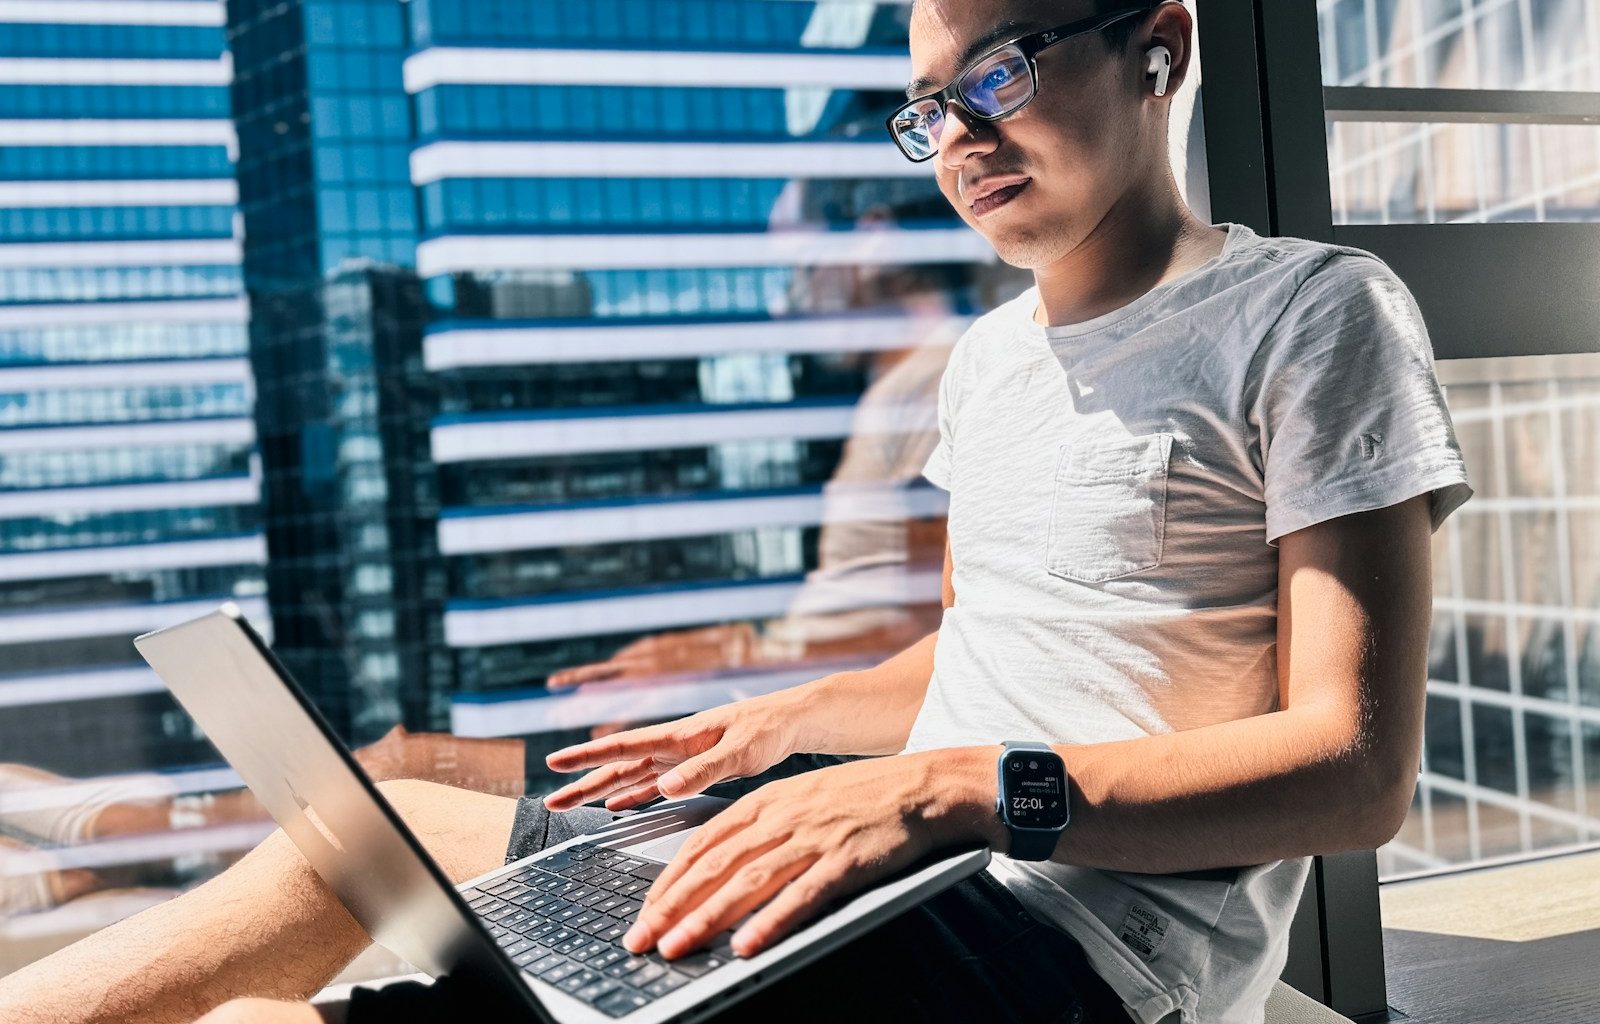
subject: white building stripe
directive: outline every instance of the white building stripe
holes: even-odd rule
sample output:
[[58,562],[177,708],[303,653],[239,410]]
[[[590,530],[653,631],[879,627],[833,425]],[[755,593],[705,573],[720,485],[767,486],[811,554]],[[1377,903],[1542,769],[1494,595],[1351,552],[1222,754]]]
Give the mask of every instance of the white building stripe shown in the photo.
[[0,0],[0,23],[35,23],[58,24],[215,26],[225,25],[225,11],[222,2],[195,2],[191,0]]
[[945,228],[911,229],[888,228],[866,231],[777,230],[768,232],[713,232],[693,234],[523,235],[447,236],[422,242],[417,249],[418,272],[424,277],[479,270],[581,270],[951,263],[994,262],[997,254],[983,237],[965,226]]
[[[0,616],[0,644],[125,635],[131,636],[177,624],[215,611],[220,604],[220,599],[156,604],[118,606],[95,606],[34,612]],[[264,622],[269,617],[265,600],[260,598],[235,599],[251,623]],[[129,645],[130,658],[138,656]]]
[[[194,855],[253,849],[276,829],[274,823],[263,820],[126,835],[65,847],[46,850],[32,850],[9,855],[0,873],[7,876],[23,876],[76,869],[97,869],[121,865],[149,863]],[[83,901],[70,905],[76,908],[99,901]]]
[[906,161],[885,134],[881,140],[850,142],[735,143],[631,142],[434,142],[411,153],[411,178],[416,186],[450,178],[629,177],[916,178],[931,178],[929,164]]
[[893,351],[929,344],[951,344],[971,325],[973,317],[955,316],[939,319],[879,315],[875,316],[835,316],[767,321],[604,326],[481,328],[449,329],[429,334],[424,341],[425,367],[434,372],[461,368],[643,360],[704,358],[739,353],[780,352],[793,354]]
[[116,424],[0,430],[0,454],[11,455],[30,452],[94,448],[149,447],[184,444],[249,444],[255,441],[254,421],[249,418],[238,418]]
[[544,697],[526,697],[487,702],[456,701],[451,706],[451,732],[457,736],[486,737],[517,735],[583,728],[606,722],[672,718],[808,682],[825,673],[867,667],[871,661],[837,661],[791,669],[775,670],[698,680],[652,679],[636,684],[619,683],[594,686]]
[[30,328],[134,324],[248,323],[249,315],[248,300],[243,296],[216,299],[132,302],[86,302],[59,304],[0,305],[0,330],[17,330]]
[[0,145],[25,146],[65,146],[180,145],[218,145],[236,151],[237,142],[232,122],[226,118],[206,119],[131,119],[0,120]]
[[908,432],[928,419],[924,410],[894,406],[857,411],[853,406],[806,407],[517,420],[437,424],[432,431],[432,454],[438,463],[704,446],[752,440],[813,440]]
[[[770,617],[784,613],[799,593],[803,584],[786,582],[723,587],[674,589],[642,594],[555,601],[527,605],[478,609],[450,609],[444,614],[446,643],[453,648],[466,648],[668,628],[723,621]],[[896,572],[837,586],[830,599],[808,597],[808,613],[827,614],[871,607],[898,606],[939,600],[942,578],[941,572]]]
[[250,363],[244,358],[154,361],[134,363],[94,363],[0,368],[0,393],[42,389],[67,389],[100,387],[170,385],[195,385],[229,383],[245,384],[251,380]]
[[172,205],[235,205],[238,199],[237,183],[232,179],[201,180],[0,182],[0,208],[153,206]]
[[158,241],[138,241],[25,243],[0,245],[0,269],[24,268],[189,266],[237,264],[242,261],[242,247],[238,238]]
[[253,505],[260,499],[259,483],[254,478],[239,476],[226,478],[100,487],[58,488],[0,493],[0,519],[68,513],[90,513]]
[[166,688],[158,676],[149,668],[125,668],[8,679],[0,679],[0,708],[138,695],[163,692]]
[[610,507],[588,507],[440,518],[438,526],[439,546],[443,555],[464,555],[550,547],[711,535],[762,527],[803,527],[863,520],[899,521],[945,515],[949,496],[937,488],[907,488],[878,484],[862,485],[831,485],[819,493],[716,498],[673,502],[652,502]]
[[436,48],[414,54],[403,64],[406,91],[416,93],[442,84],[522,84],[688,86],[743,88],[828,88],[902,91],[912,75],[908,56],[838,53],[751,53],[617,50]]
[[267,557],[265,537],[249,536],[79,549],[61,549],[0,556],[0,583],[129,572],[265,564]]
[[89,58],[0,58],[0,84],[27,85],[146,85],[227,86],[232,76],[231,59],[225,53],[221,59],[111,59]]

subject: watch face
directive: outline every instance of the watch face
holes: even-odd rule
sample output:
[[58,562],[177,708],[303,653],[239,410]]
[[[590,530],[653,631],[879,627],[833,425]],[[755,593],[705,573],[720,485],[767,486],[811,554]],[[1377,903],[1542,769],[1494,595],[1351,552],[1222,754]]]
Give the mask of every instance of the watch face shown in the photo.
[[1067,824],[1069,817],[1064,764],[1057,754],[1031,751],[1012,751],[1006,754],[1001,767],[1006,816],[1011,825],[1019,828],[1059,829]]

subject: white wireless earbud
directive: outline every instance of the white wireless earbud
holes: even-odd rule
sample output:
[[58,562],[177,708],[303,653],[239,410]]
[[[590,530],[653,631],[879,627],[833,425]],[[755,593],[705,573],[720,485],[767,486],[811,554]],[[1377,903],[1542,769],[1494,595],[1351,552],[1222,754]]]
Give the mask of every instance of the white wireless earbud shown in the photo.
[[1165,46],[1157,45],[1147,51],[1148,63],[1146,73],[1156,75],[1154,95],[1158,97],[1164,96],[1166,91],[1171,69],[1171,53]]

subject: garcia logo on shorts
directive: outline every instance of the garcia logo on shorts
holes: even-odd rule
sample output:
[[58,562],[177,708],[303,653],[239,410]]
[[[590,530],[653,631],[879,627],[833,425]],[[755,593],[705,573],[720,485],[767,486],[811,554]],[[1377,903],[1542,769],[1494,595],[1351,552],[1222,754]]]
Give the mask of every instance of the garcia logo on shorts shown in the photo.
[[1132,904],[1121,926],[1120,939],[1143,960],[1148,962],[1154,959],[1168,931],[1171,919],[1139,904]]

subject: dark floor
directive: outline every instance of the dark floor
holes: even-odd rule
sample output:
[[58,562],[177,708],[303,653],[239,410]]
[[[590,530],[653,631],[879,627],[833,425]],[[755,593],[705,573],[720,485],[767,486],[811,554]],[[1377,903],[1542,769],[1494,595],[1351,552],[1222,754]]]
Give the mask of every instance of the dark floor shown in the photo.
[[1389,924],[1384,937],[1389,1004],[1422,1024],[1600,1024],[1600,855],[1591,854],[1383,887],[1384,917]]

